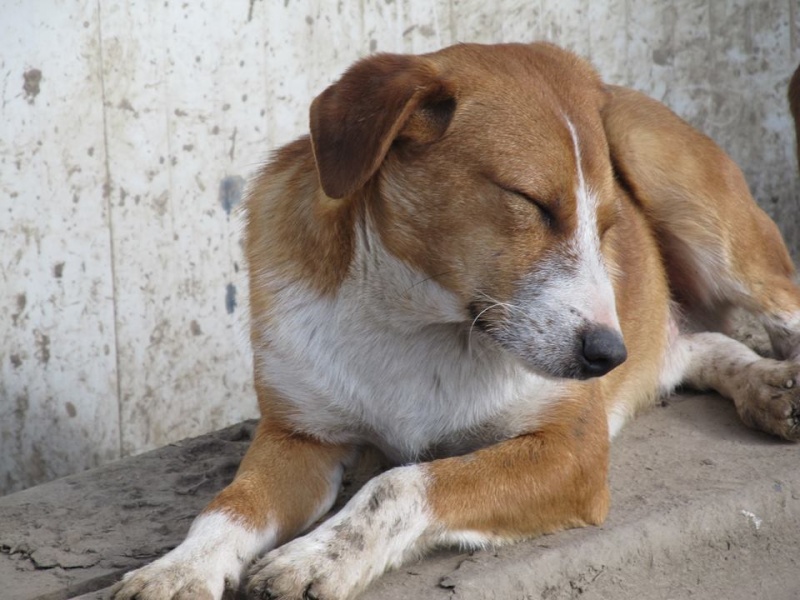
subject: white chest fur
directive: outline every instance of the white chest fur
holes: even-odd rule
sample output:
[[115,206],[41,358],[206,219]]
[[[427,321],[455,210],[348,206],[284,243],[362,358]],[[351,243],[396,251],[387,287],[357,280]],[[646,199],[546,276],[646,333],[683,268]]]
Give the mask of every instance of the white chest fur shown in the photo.
[[256,355],[258,374],[292,404],[294,425],[329,441],[373,442],[396,460],[412,460],[425,453],[442,454],[462,452],[510,436],[535,423],[535,415],[557,396],[557,382],[535,375],[476,331],[470,334],[469,319],[453,295],[386,252],[378,240],[370,238],[369,253],[359,244],[351,274],[334,297],[322,297],[298,283],[278,285],[265,274],[262,284],[277,290],[268,330],[261,333],[265,349]]

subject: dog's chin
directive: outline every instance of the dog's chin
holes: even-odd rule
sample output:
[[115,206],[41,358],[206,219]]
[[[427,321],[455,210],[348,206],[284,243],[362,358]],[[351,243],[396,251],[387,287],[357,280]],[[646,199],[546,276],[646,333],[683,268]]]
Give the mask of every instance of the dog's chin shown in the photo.
[[574,380],[583,381],[597,377],[595,375],[587,373],[578,360],[572,361],[568,360],[554,364],[552,363],[542,364],[538,361],[534,361],[515,355],[526,370],[536,375],[547,379],[558,380]]
[[520,351],[520,342],[511,343],[507,340],[498,338],[483,329],[482,333],[485,338],[489,338],[493,344],[529,372],[540,377],[553,380],[586,380],[595,376],[587,373],[579,358],[558,350],[541,348],[533,345],[524,345],[524,351]]
[[[602,376],[587,370],[586,366],[579,355],[564,349],[543,347],[533,344],[524,344],[518,341],[510,342],[506,340],[498,339],[489,332],[483,332],[498,346],[520,364],[523,368],[531,373],[543,378],[553,380],[572,380],[583,381]],[[519,351],[522,345],[523,350]]]

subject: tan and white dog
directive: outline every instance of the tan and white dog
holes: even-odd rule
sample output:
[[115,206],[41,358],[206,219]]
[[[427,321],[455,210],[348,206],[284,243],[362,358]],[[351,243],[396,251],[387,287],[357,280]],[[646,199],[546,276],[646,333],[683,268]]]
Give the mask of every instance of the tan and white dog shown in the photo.
[[[257,598],[334,600],[352,597],[385,571],[441,545],[484,546],[604,521],[609,505],[607,482],[609,442],[630,417],[679,384],[718,391],[733,401],[745,424],[791,440],[800,439],[800,363],[762,358],[719,331],[730,307],[743,307],[761,318],[779,359],[796,359],[800,353],[800,290],[792,283],[793,266],[775,225],[754,203],[738,167],[711,141],[660,104],[630,90],[605,86],[588,63],[553,45],[459,45],[425,56],[377,55],[358,62],[311,104],[310,134],[281,149],[254,181],[246,207],[255,385],[263,419],[234,481],[197,517],[185,541],[161,559],[126,576],[114,591],[116,600],[217,599],[248,577],[248,593]],[[370,480],[337,514],[301,537],[334,504],[344,470],[363,446],[377,447],[397,466]]]

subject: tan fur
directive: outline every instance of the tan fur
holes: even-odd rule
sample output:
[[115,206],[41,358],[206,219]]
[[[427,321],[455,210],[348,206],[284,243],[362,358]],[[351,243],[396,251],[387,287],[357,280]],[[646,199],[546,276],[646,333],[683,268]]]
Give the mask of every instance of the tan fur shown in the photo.
[[[282,541],[290,539],[310,525],[310,515],[325,513],[327,507],[319,511],[326,496],[331,496],[331,489],[338,487],[331,480],[331,473],[352,457],[352,448],[326,444],[296,433],[282,424],[276,414],[261,420],[251,444],[237,472],[234,482],[227,487],[203,510],[207,513],[221,511],[231,515],[248,527],[254,529],[264,528],[270,520],[279,523],[278,538]],[[274,404],[269,399],[272,394],[265,386],[257,384],[259,399],[267,408]],[[267,494],[264,490],[283,489],[282,494]]]
[[[254,278],[262,274],[260,265],[269,266],[270,276],[284,278],[291,281],[306,281],[322,293],[333,292],[347,273],[352,255],[354,212],[356,208],[354,203],[334,200],[325,195],[319,187],[309,138],[302,138],[276,151],[272,161],[256,178],[250,187],[245,236],[245,254],[249,265],[253,266],[250,271],[251,289],[251,313],[255,319],[267,314],[270,303],[265,290]],[[261,202],[262,198],[291,198],[297,201]]]
[[[788,321],[800,308],[800,293],[792,281],[794,267],[776,225],[753,200],[741,171],[729,157],[707,137],[689,126],[663,105],[635,91],[611,87],[611,100],[603,111],[605,128],[615,165],[658,235],[669,272],[673,294],[698,317],[712,319],[735,303],[759,315],[773,336],[781,337],[781,330],[793,327]],[[778,356],[787,356],[780,339],[773,339]]]

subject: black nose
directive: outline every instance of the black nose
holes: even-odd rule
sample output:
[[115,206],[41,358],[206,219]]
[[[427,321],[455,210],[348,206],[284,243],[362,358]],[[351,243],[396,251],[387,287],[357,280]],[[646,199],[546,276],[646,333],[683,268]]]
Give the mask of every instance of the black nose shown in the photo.
[[621,334],[607,327],[594,327],[584,332],[582,343],[582,366],[586,377],[599,377],[609,372],[624,362],[628,356]]

